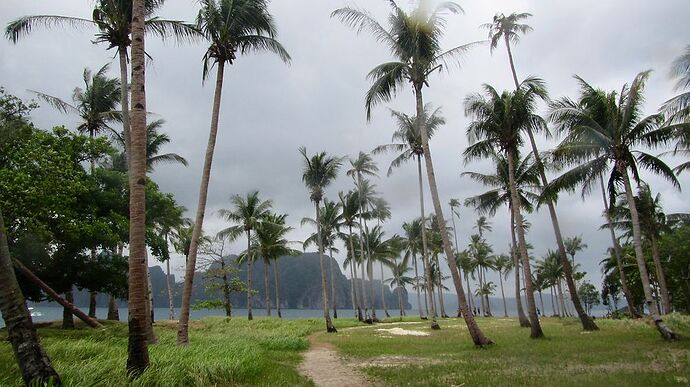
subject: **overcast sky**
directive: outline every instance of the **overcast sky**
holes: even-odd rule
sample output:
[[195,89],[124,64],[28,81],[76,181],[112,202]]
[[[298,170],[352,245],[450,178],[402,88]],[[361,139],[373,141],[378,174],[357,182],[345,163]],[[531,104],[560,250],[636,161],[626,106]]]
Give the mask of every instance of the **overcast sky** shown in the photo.
[[[297,147],[305,145],[310,154],[321,150],[337,156],[352,156],[389,141],[395,127],[387,108],[413,114],[414,100],[410,91],[401,92],[390,104],[376,108],[369,124],[364,113],[364,95],[370,85],[365,75],[375,66],[392,58],[384,47],[365,32],[359,35],[328,15],[337,8],[351,5],[368,11],[383,24],[389,12],[388,1],[292,0],[272,2],[270,8],[278,27],[278,39],[293,57],[290,66],[283,64],[276,55],[262,53],[243,56],[226,69],[219,130],[209,193],[205,231],[211,234],[227,226],[217,215],[217,209],[230,207],[229,196],[257,189],[263,198],[273,199],[275,210],[289,214],[288,221],[296,227],[290,238],[301,241],[314,230],[299,227],[300,218],[314,215],[307,191],[301,181],[302,163]],[[535,15],[527,21],[534,28],[513,50],[518,76],[536,75],[546,80],[552,97],[577,97],[577,85],[572,77],[575,73],[597,87],[617,91],[641,70],[654,69],[646,90],[646,113],[653,114],[661,103],[674,95],[673,82],[668,76],[670,63],[690,43],[689,4],[686,0],[666,0],[652,3],[640,0],[611,0],[551,1],[506,0],[500,1],[460,1],[466,15],[450,15],[443,45],[447,48],[487,38],[487,31],[477,27],[491,20],[495,13],[528,12]],[[188,217],[194,217],[210,121],[215,73],[202,85],[202,59],[206,43],[180,45],[150,37],[145,44],[153,60],[147,67],[147,109],[166,120],[163,130],[174,140],[164,151],[177,153],[189,160],[189,167],[162,165],[150,177],[188,209]],[[501,46],[491,55],[487,44],[473,48],[462,61],[462,66],[431,77],[425,101],[441,107],[447,123],[432,140],[431,146],[444,212],[450,198],[464,199],[486,190],[459,174],[464,171],[492,172],[489,163],[464,164],[460,155],[468,144],[465,131],[469,121],[463,114],[463,99],[487,82],[499,90],[513,88],[505,47]],[[91,43],[96,29],[36,28],[15,46],[5,39],[0,40],[0,82],[9,92],[25,99],[32,97],[27,88],[69,99],[75,86],[82,86],[83,68],[97,69],[110,62],[110,76],[119,77],[116,52]],[[600,192],[583,201],[579,195],[562,195],[557,208],[564,236],[581,235],[589,247],[576,258],[593,283],[602,282],[598,264],[611,242],[607,232],[597,230],[603,222]],[[384,226],[388,236],[401,232],[401,224],[419,215],[415,164],[404,165],[389,178],[384,176],[393,155],[376,156],[383,177],[372,182],[392,206],[393,218]],[[5,0],[0,3],[0,23],[4,28],[10,20],[26,15],[50,14],[90,18],[93,2],[86,0]],[[546,210],[526,216],[533,225],[528,237],[537,258],[556,245]],[[645,175],[655,193],[661,193],[666,212],[690,212],[687,197],[664,181]],[[168,1],[158,14],[162,18],[193,21],[200,5],[194,0]],[[507,208],[492,219],[494,229],[487,237],[497,253],[507,251],[510,238]],[[44,129],[59,125],[75,128],[77,118],[62,115],[46,105],[33,112],[32,121]],[[477,214],[463,207],[457,232],[461,249],[468,243]],[[326,190],[327,196],[335,200],[339,191],[353,188],[343,168],[336,182]],[[538,142],[545,151],[556,143],[541,138]],[[681,177],[682,188],[689,189],[690,173]],[[184,259],[177,256],[173,265],[180,274]],[[412,7],[413,1],[400,0],[401,6]],[[235,253],[243,249],[243,243],[237,243]],[[336,258],[342,263],[345,250]]]

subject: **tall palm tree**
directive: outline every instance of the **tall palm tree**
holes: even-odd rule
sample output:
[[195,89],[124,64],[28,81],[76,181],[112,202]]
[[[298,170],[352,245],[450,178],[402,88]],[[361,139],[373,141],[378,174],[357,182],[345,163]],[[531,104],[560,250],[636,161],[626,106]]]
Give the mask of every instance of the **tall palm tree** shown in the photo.
[[461,205],[460,200],[454,198],[449,200],[449,205],[451,213],[451,217],[453,225],[453,230],[455,242],[456,254],[459,250],[459,249],[457,237],[457,231],[456,229],[455,218],[457,216],[459,220],[460,217],[459,212],[458,212]]
[[[395,1],[390,0],[391,12],[389,19],[390,26],[387,30],[365,12],[347,7],[336,10],[332,14],[348,25],[359,30],[367,29],[373,33],[376,39],[388,46],[396,60],[376,66],[367,76],[372,80],[372,86],[366,94],[365,105],[368,120],[371,116],[371,110],[377,104],[390,101],[407,82],[414,91],[417,117],[423,117],[424,111],[423,89],[432,73],[443,68],[444,64],[455,60],[469,49],[471,45],[461,45],[445,51],[440,48],[445,25],[444,13],[448,12],[456,14],[462,12],[462,8],[454,2],[443,2],[431,10],[426,1],[422,1],[416,8],[409,13],[399,7]],[[461,279],[454,259],[447,259],[462,312],[474,343],[478,346],[488,345],[492,342],[483,333],[472,316],[468,312]],[[429,136],[425,120],[417,120],[434,208],[439,225],[446,225],[441,206],[429,145]],[[454,257],[448,235],[441,233],[446,257]]]
[[[128,148],[130,139],[130,107],[128,93],[128,49],[132,44],[133,38],[132,34],[133,6],[134,2],[130,0],[97,0],[92,14],[92,20],[68,16],[48,15],[24,16],[9,23],[6,28],[5,35],[9,40],[15,43],[24,36],[29,34],[36,26],[53,27],[70,27],[74,28],[95,27],[100,31],[95,36],[94,43],[104,43],[108,45],[107,49],[116,49],[119,58],[120,78],[120,100],[122,115],[123,130]],[[164,39],[171,36],[179,41],[190,40],[200,35],[198,30],[191,25],[181,21],[161,19],[153,15],[164,5],[164,0],[144,0],[143,4],[144,16],[144,32],[156,35]]]
[[575,236],[573,237],[569,237],[564,240],[564,244],[567,252],[571,258],[572,265],[575,266],[575,256],[577,252],[582,251],[588,247],[587,243],[583,243],[582,236]]
[[[511,252],[513,259],[515,282],[515,297],[519,323],[521,327],[532,327],[523,310],[521,297],[520,274],[520,267],[515,236],[515,224],[511,201],[511,193],[509,181],[509,164],[507,158],[503,155],[495,153],[491,155],[496,167],[495,174],[486,174],[475,172],[465,172],[461,175],[466,176],[491,188],[489,191],[466,199],[464,205],[473,207],[481,214],[486,214],[493,217],[501,206],[506,204],[511,215],[510,230],[512,243]],[[533,212],[533,203],[538,200],[539,196],[529,191],[531,187],[535,187],[539,181],[538,172],[530,154],[515,164],[514,178],[521,209],[527,212]]]
[[293,228],[285,225],[286,214],[280,215],[274,213],[270,213],[265,216],[265,221],[258,223],[256,227],[253,242],[254,246],[252,250],[264,260],[264,282],[267,310],[268,315],[270,316],[270,297],[268,275],[268,266],[272,263],[274,274],[274,278],[276,309],[279,318],[282,318],[280,302],[280,289],[278,265],[279,258],[282,256],[291,256],[300,253],[296,250],[289,247],[293,242],[286,240],[286,234],[293,230]]
[[420,286],[420,277],[418,271],[417,258],[416,258],[420,251],[422,246],[422,240],[421,236],[423,232],[423,223],[421,218],[417,218],[410,222],[403,223],[404,238],[403,245],[403,249],[405,253],[404,259],[409,259],[410,255],[412,258],[412,262],[415,273],[415,287],[417,295],[417,302],[420,318],[425,319],[427,318],[424,312],[426,308],[424,310],[421,305]]
[[521,84],[519,89],[513,92],[505,91],[500,95],[491,85],[484,85],[484,94],[473,94],[465,98],[465,113],[473,118],[467,129],[471,144],[463,153],[467,161],[484,157],[492,157],[497,152],[504,154],[508,163],[508,172],[511,209],[515,221],[518,240],[518,246],[522,263],[531,330],[530,337],[535,338],[543,337],[543,333],[536,311],[527,244],[525,237],[521,207],[515,175],[515,165],[518,160],[518,150],[523,141],[521,133],[526,126],[542,127],[547,124],[535,113],[537,99],[543,95],[543,82],[535,78],[529,78]]
[[633,243],[647,306],[657,328],[663,337],[668,340],[674,340],[678,337],[663,321],[654,302],[642,247],[642,237],[639,215],[634,199],[629,171],[631,171],[635,180],[640,181],[639,170],[645,169],[658,174],[670,181],[674,186],[679,187],[679,183],[670,168],[661,159],[635,148],[641,145],[656,146],[665,138],[658,128],[663,122],[663,116],[659,113],[642,118],[642,109],[644,85],[649,75],[649,70],[637,75],[630,86],[625,85],[620,94],[613,92],[609,93],[596,89],[577,76],[581,89],[581,94],[578,102],[563,98],[551,104],[550,119],[558,125],[558,130],[568,134],[554,152],[556,158],[566,163],[576,166],[553,181],[549,191],[554,192],[564,189],[572,189],[579,184],[583,185],[583,193],[589,193],[599,177],[606,174],[612,163],[608,185],[610,195],[614,198],[619,186],[623,186],[630,211],[633,233]]
[[149,365],[148,343],[149,335],[147,331],[147,313],[146,240],[145,236],[146,226],[145,198],[146,158],[145,150],[146,142],[146,114],[144,24],[145,9],[143,0],[134,0],[132,15],[132,97],[133,107],[132,111],[131,146],[129,181],[130,196],[129,200],[130,214],[129,249],[129,278],[128,305],[129,315],[128,320],[129,332],[127,369],[129,375],[139,376]]
[[[521,87],[517,76],[510,46],[510,42],[517,43],[520,38],[520,34],[525,34],[532,30],[531,26],[519,22],[533,15],[527,13],[513,13],[508,16],[501,14],[494,15],[493,23],[483,25],[489,29],[489,37],[491,41],[491,51],[496,48],[501,39],[504,40],[508,54],[515,87],[519,91]],[[584,330],[590,331],[599,329],[592,319],[588,316],[581,304],[577,292],[577,287],[573,279],[572,267],[568,261],[565,247],[555,207],[554,200],[546,200],[556,240],[559,255],[562,263],[566,281],[572,300]],[[530,144],[540,175],[542,187],[549,186],[540,154],[537,147],[533,132],[539,128],[548,133],[545,127],[532,127],[528,125],[523,128],[529,138]],[[541,98],[546,99],[545,89]]]
[[[247,265],[247,299],[248,319],[253,320],[252,305],[252,265],[253,261],[258,255],[253,252],[251,248],[251,233],[261,222],[265,221],[270,212],[272,205],[272,201],[260,199],[258,191],[250,191],[245,197],[235,194],[229,199],[233,205],[233,210],[223,209],[219,210],[219,215],[227,221],[236,224],[222,230],[218,234],[219,237],[233,240],[239,237],[240,235],[245,234],[247,239],[246,261]],[[190,246],[190,254],[191,256],[193,246]]]
[[[305,184],[310,192],[310,199],[314,202],[315,208],[315,219],[321,219],[320,210],[320,202],[323,200],[324,190],[336,178],[342,162],[340,158],[330,156],[325,152],[321,152],[309,157],[305,147],[301,147],[299,151],[304,160],[302,180]],[[317,232],[317,239],[319,250],[322,287],[323,309],[327,332],[337,332],[331,321],[329,310],[329,303],[324,266],[323,247],[323,243],[320,222],[316,222]]]
[[[334,273],[332,262],[334,261],[334,251],[337,250],[333,245],[338,238],[342,221],[341,214],[341,202],[330,201],[326,197],[321,213],[320,223],[321,237],[324,244],[324,249],[327,245],[330,254],[329,261],[329,281],[331,289],[331,296],[330,300],[333,308],[333,317],[337,319],[336,292]],[[310,244],[316,244],[318,247],[318,233],[314,233],[302,243],[305,250]],[[301,225],[303,226],[308,223],[312,225],[316,225],[316,220],[309,218],[302,218]]]
[[362,315],[362,310],[359,300],[356,283],[357,279],[357,259],[355,256],[355,250],[353,236],[353,228],[359,227],[358,219],[360,212],[360,207],[358,193],[357,191],[351,190],[346,194],[340,191],[339,196],[342,212],[341,211],[342,226],[348,229],[348,234],[341,233],[340,237],[347,245],[347,250],[349,254],[343,265],[350,267],[351,281],[350,279],[352,304],[355,315],[361,322],[364,319]]
[[188,343],[188,327],[193,275],[195,268],[198,243],[197,239],[203,226],[212,163],[218,128],[225,63],[233,65],[238,54],[245,54],[257,51],[268,51],[276,54],[285,62],[289,62],[290,56],[280,43],[275,39],[276,27],[272,17],[268,11],[268,0],[200,0],[201,6],[196,22],[196,28],[203,33],[210,44],[203,58],[203,80],[207,77],[213,66],[217,66],[217,72],[208,143],[203,166],[195,224],[195,228],[188,262],[185,273],[185,281],[182,299],[181,314],[178,331],[178,344],[184,345]]
[[[504,309],[504,317],[508,317],[504,291],[503,284],[503,280],[505,276],[506,280],[508,275],[513,266],[513,262],[511,258],[506,254],[500,254],[495,256],[493,260],[493,265],[494,269],[498,272],[500,286]],[[542,304],[542,312],[543,310],[543,302]]]
[[368,247],[364,245],[367,239],[363,237],[366,230],[366,217],[368,213],[367,208],[373,198],[375,193],[372,186],[364,178],[364,176],[377,176],[378,170],[377,166],[369,154],[360,151],[356,159],[350,159],[351,168],[345,173],[353,179],[357,190],[360,207],[359,224],[360,234],[359,243],[360,258],[359,260],[362,265],[362,291],[365,314],[365,320],[377,321],[374,301],[372,298],[371,319],[369,317],[365,286],[364,283],[364,273],[365,269],[364,264],[368,259]]
[[[391,163],[386,176],[391,176],[394,169],[411,159],[416,159],[417,163],[420,210],[421,219],[427,218],[424,206],[424,194],[422,177],[422,158],[424,157],[419,120],[425,121],[428,138],[431,138],[438,128],[445,124],[445,120],[441,115],[440,107],[432,111],[430,103],[424,106],[423,115],[411,116],[394,110],[390,111],[396,121],[398,128],[392,135],[393,143],[378,146],[371,152],[375,154],[386,152],[394,152],[398,154]],[[429,251],[426,231],[426,227],[421,227],[421,234],[422,246],[421,252],[425,278],[424,283],[428,285],[432,283],[429,278],[430,274],[429,267]],[[432,306],[432,316],[436,315],[433,302],[425,301]],[[426,289],[427,298],[433,294],[432,289]]]

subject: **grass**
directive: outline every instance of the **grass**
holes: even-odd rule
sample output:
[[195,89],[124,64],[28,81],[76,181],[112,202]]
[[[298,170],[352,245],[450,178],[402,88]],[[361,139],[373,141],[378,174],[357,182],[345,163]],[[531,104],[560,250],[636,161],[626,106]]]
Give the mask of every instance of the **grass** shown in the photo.
[[[334,335],[320,334],[319,339],[336,345],[348,364],[356,364],[375,385],[410,386],[473,386],[482,385],[581,386],[627,386],[690,385],[690,339],[674,343],[664,343],[655,330],[643,321],[617,320],[596,320],[602,330],[585,334],[575,319],[543,318],[543,328],[547,337],[541,340],[529,340],[529,330],[517,327],[515,319],[479,318],[478,322],[486,334],[498,344],[479,350],[472,345],[463,321],[458,319],[440,320],[442,331],[430,331],[428,323],[407,317],[404,325],[397,325],[397,319],[386,320],[387,324],[363,325],[352,319],[333,320],[341,332]],[[163,321],[155,324],[160,343],[150,347],[151,367],[138,379],[128,382],[125,373],[127,330],[126,323],[107,323],[104,329],[94,330],[81,326],[74,330],[64,330],[52,327],[40,328],[39,333],[49,355],[66,386],[231,386],[236,385],[271,386],[312,386],[311,382],[297,372],[297,367],[302,357],[301,352],[308,348],[308,335],[325,330],[322,319],[283,320],[259,318],[253,321],[215,317],[192,322],[189,347],[182,348],[175,346],[176,324]],[[22,382],[5,332],[0,330],[0,386],[21,386]],[[671,314],[665,320],[686,337],[690,338],[690,317]],[[428,332],[430,337],[392,336],[375,329],[397,327]]]
[[[397,386],[465,386],[489,385],[496,386],[519,385],[542,386],[653,386],[690,385],[690,340],[686,339],[675,343],[665,343],[654,329],[642,321],[618,320],[596,320],[601,330],[597,332],[582,332],[578,320],[550,318],[542,319],[546,339],[537,340],[529,339],[529,329],[519,328],[514,319],[478,318],[482,330],[498,344],[480,350],[473,346],[463,321],[458,319],[441,320],[441,331],[431,331],[427,323],[397,325],[401,328],[424,331],[431,334],[425,337],[403,336],[391,336],[374,330],[380,327],[346,330],[337,335],[320,335],[321,340],[332,343],[352,362],[360,364],[364,373],[376,383]],[[690,338],[690,318],[678,315],[672,315],[667,318],[668,323],[686,337]],[[407,322],[419,321],[408,317]]]
[[[65,386],[230,386],[234,385],[283,386],[312,385],[310,381],[298,373],[296,368],[301,360],[301,352],[309,347],[307,335],[326,327],[321,319],[284,320],[258,318],[251,322],[238,318],[229,320],[221,317],[211,317],[190,323],[190,345],[184,349],[176,346],[176,324],[165,321],[156,323],[156,331],[160,343],[149,347],[151,366],[141,377],[128,384],[125,372],[127,340],[127,323],[105,322],[105,329],[94,330],[80,325],[74,330],[65,330],[49,327],[39,329],[39,335],[49,355]],[[0,386],[23,386],[11,347],[6,340],[6,331],[0,331]],[[353,319],[340,319],[335,321],[338,328],[359,324]]]

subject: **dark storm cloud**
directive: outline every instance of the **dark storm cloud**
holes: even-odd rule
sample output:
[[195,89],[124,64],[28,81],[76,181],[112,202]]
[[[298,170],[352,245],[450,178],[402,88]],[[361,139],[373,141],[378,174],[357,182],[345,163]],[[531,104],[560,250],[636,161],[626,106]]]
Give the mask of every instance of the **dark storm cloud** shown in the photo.
[[[274,199],[276,210],[287,213],[295,226],[303,216],[312,216],[313,209],[301,179],[302,162],[296,148],[304,144],[310,153],[324,150],[338,156],[353,155],[389,141],[394,125],[386,107],[412,113],[414,98],[406,89],[390,105],[377,107],[369,124],[364,117],[364,94],[370,85],[365,77],[371,67],[390,59],[386,49],[365,33],[359,35],[328,16],[334,9],[347,5],[365,8],[381,23],[387,19],[387,6],[385,1],[290,1],[274,1],[270,7],[279,28],[278,38],[294,57],[289,67],[269,53],[241,57],[226,72],[219,133],[211,181],[205,229],[213,233],[225,226],[214,212],[229,205],[228,196],[258,188],[263,197]],[[535,16],[527,22],[535,28],[513,49],[519,76],[534,74],[547,80],[552,97],[576,96],[577,86],[571,75],[578,74],[595,86],[617,90],[643,69],[655,69],[647,87],[647,113],[651,113],[673,93],[667,74],[669,64],[688,42],[689,28],[686,19],[690,6],[685,0],[657,2],[652,7],[647,1],[587,1],[583,2],[505,1],[460,2],[467,14],[450,16],[444,43],[448,47],[486,39],[486,31],[477,29],[497,12],[531,12]],[[163,129],[174,140],[165,151],[180,153],[190,161],[190,167],[160,166],[152,176],[164,191],[170,192],[194,214],[209,125],[215,70],[202,87],[201,68],[205,44],[178,45],[153,38],[147,40],[147,50],[154,60],[147,67],[147,108],[167,121]],[[448,124],[432,140],[432,152],[445,212],[449,198],[462,199],[482,192],[484,188],[459,175],[466,170],[491,172],[490,164],[481,161],[464,166],[460,155],[468,143],[464,132],[469,121],[464,117],[462,102],[468,93],[479,91],[483,82],[500,89],[511,88],[512,82],[503,45],[491,55],[486,44],[474,47],[457,67],[432,78],[425,95],[427,101],[442,108]],[[74,87],[80,85],[83,67],[97,68],[111,62],[111,76],[118,76],[117,62],[104,45],[92,45],[93,29],[48,31],[38,28],[16,45],[0,41],[0,83],[12,93],[28,98],[27,88],[69,98]],[[589,248],[577,258],[593,282],[600,282],[598,263],[609,244],[607,233],[600,231],[602,203],[597,191],[583,203],[579,195],[562,196],[558,208],[564,236],[582,235]],[[400,231],[401,224],[419,215],[415,164],[411,163],[397,170],[390,179],[384,176],[393,155],[377,156],[383,177],[374,180],[378,190],[390,202],[394,216],[385,226],[388,236]],[[90,18],[90,1],[31,2],[7,0],[0,3],[0,25],[22,15],[55,14]],[[527,215],[533,226],[528,236],[538,258],[555,245],[547,212]],[[668,212],[689,211],[687,200],[666,182],[649,177],[654,191],[662,193]],[[196,1],[168,1],[159,14],[163,17],[192,21],[199,9]],[[497,252],[506,251],[509,240],[507,210],[501,210],[493,220],[494,231],[487,237]],[[36,123],[45,128],[60,124],[73,128],[75,121],[43,106],[32,115]],[[458,232],[461,247],[467,243],[476,214],[463,207]],[[351,180],[343,174],[326,192],[332,198],[353,186]],[[291,239],[305,239],[313,230],[297,227]],[[538,140],[545,150],[556,142]],[[686,174],[681,181],[687,188],[689,180]]]

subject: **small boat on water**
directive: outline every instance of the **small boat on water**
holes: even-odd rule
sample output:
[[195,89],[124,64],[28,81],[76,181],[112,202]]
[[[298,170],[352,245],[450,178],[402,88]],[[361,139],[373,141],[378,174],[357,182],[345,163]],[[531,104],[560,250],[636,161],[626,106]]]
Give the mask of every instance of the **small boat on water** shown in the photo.
[[31,317],[41,317],[42,315],[43,314],[39,311],[35,311],[33,307],[28,307],[28,309],[30,313]]

